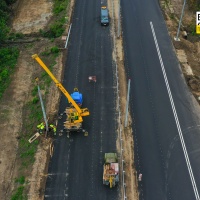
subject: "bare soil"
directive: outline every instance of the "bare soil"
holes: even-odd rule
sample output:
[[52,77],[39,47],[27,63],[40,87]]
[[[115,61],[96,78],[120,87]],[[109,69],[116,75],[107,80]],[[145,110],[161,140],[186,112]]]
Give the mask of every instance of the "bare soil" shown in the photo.
[[[172,0],[168,1],[162,0],[160,3],[162,9],[165,17],[166,24],[168,28],[169,34],[172,40],[175,50],[178,59],[182,68],[183,73],[185,77],[185,79],[191,91],[198,102],[199,104],[200,102],[200,98],[199,100],[200,94],[200,60],[199,56],[200,50],[200,40],[199,36],[194,35],[191,33],[191,29],[190,27],[192,24],[195,25],[196,16],[195,12],[189,10],[187,2],[186,4],[183,17],[181,29],[180,34],[179,36],[180,40],[179,42],[175,41],[174,38],[177,34],[178,26],[179,19],[180,19],[183,2],[182,0]],[[188,32],[187,33],[187,37],[184,36],[184,31]]]
[[47,23],[50,19],[52,15],[52,7],[53,3],[51,1],[45,0],[40,0],[39,2],[34,0],[28,0],[30,1],[25,0],[21,0],[17,2],[17,10],[15,13],[15,15],[12,26],[13,31],[20,32],[24,34],[28,34],[32,33],[37,32],[45,27]]
[[[14,75],[13,75],[11,83],[9,87],[6,91],[1,101],[0,108],[0,126],[1,130],[0,151],[0,199],[7,200],[11,198],[12,192],[16,187],[15,178],[19,177],[19,169],[20,165],[19,156],[17,155],[18,149],[18,135],[22,132],[24,119],[25,118],[23,110],[26,103],[32,99],[31,91],[35,85],[34,80],[42,71],[37,63],[30,57],[35,53],[39,54],[49,48],[56,45],[48,40],[40,37],[39,40],[35,42],[26,44],[17,44],[20,49],[20,54]],[[12,25],[12,31],[20,32],[24,34],[28,34],[37,32],[41,29],[45,28],[52,16],[52,1],[46,0],[40,0],[40,2],[32,0],[27,1],[25,0],[18,0],[14,7],[14,12],[15,14]],[[28,190],[28,199],[39,200],[44,198],[44,191],[49,155],[49,150],[51,142],[51,139],[47,139],[40,137],[40,142],[35,158],[34,165],[30,169],[26,169],[27,173],[26,180],[29,184]],[[60,92],[52,82],[47,99],[47,116],[51,118],[56,115],[58,108]],[[53,71],[54,75],[61,81],[63,65],[64,59],[62,51],[57,58]],[[67,15],[70,20],[75,0],[71,0],[67,11]],[[59,39],[56,41],[64,47],[64,42]],[[65,35],[67,35],[68,30],[68,26],[66,25]],[[36,127],[33,131],[33,135],[36,131]]]

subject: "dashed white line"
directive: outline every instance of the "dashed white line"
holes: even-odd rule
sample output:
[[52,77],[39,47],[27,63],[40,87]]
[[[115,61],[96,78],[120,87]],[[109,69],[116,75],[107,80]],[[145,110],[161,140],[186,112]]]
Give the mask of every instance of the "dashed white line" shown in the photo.
[[170,88],[167,77],[165,69],[160,52],[156,36],[154,29],[153,24],[154,23],[150,22],[150,25],[152,32],[158,55],[160,63],[164,78],[168,93],[170,101],[174,116],[175,120],[179,135],[181,143],[185,158],[189,173],[193,188],[196,199],[196,200],[200,200],[200,199],[198,191],[195,180],[192,169],[189,158],[185,143],[182,132],[179,121],[176,110],[173,99]]

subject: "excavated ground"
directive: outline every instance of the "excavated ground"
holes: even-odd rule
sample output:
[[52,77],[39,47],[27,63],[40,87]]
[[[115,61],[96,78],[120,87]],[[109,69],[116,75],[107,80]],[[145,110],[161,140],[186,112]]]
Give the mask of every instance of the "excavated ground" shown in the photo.
[[[197,100],[199,104],[200,102],[200,60],[199,56],[200,50],[200,37],[194,34],[192,34],[191,29],[192,26],[195,27],[196,19],[196,14],[189,9],[187,3],[184,12],[180,34],[179,36],[180,40],[179,42],[175,41],[174,38],[177,34],[178,24],[181,14],[182,7],[183,5],[183,1],[181,0],[172,0],[168,1],[162,0],[160,3],[165,19],[168,29],[170,35],[178,58],[184,75],[187,83],[191,91]],[[188,32],[187,33],[187,37],[184,37],[184,31]]]

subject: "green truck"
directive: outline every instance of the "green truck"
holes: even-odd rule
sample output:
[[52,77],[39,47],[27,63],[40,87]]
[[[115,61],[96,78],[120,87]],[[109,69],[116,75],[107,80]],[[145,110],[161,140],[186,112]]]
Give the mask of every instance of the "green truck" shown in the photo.
[[119,165],[117,157],[117,154],[115,153],[105,153],[104,159],[103,172],[103,184],[105,185],[109,185],[110,187],[110,188],[114,187],[118,184],[119,180]]

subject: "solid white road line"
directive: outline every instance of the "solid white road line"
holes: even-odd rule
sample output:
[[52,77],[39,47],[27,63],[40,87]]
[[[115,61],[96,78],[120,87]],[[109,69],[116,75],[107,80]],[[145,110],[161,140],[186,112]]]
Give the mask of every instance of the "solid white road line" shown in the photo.
[[182,132],[179,121],[176,110],[173,99],[170,88],[164,66],[160,52],[154,29],[153,24],[151,21],[150,24],[154,40],[156,46],[157,52],[160,62],[160,63],[162,70],[164,78],[168,93],[171,104],[171,105],[173,112],[177,127],[181,143],[187,165],[188,169],[192,184],[196,199],[196,200],[200,200],[199,194],[198,191],[195,180],[192,169],[189,158],[185,143]]

